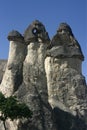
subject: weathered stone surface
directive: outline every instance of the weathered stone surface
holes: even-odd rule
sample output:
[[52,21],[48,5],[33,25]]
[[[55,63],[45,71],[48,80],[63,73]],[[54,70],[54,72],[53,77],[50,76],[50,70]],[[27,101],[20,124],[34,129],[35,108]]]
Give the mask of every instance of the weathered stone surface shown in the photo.
[[[20,34],[16,31],[11,31],[13,32],[9,33],[8,39],[11,40],[10,43],[8,60],[5,73],[3,77],[3,79],[0,86],[0,92],[1,90],[3,94],[4,93],[7,96],[9,96],[13,94],[17,89],[22,82],[23,77],[22,72],[23,62],[25,58],[26,52],[26,44],[25,46],[23,39],[21,43],[20,41],[22,40],[18,40],[22,38],[21,34]],[[17,38],[16,40],[16,36],[17,34]],[[14,38],[15,36],[15,40]]]
[[74,53],[75,58],[77,55],[78,55],[81,60],[84,60],[84,57],[80,46],[78,42],[75,38],[69,25],[65,23],[61,23],[59,26],[58,31],[57,29],[57,34],[53,37],[50,45],[49,48],[51,48],[55,46],[62,46],[66,52],[65,55],[67,53],[67,49],[66,51],[67,47],[69,47],[68,50],[68,56],[72,56],[71,55],[70,53]]
[[[65,102],[65,104],[69,105],[70,105],[71,102],[72,107],[73,105],[74,107],[74,104],[72,104],[72,101],[77,100],[79,99],[77,98],[82,98],[80,99],[81,103],[82,103],[81,99],[82,101],[83,99],[83,103],[87,100],[85,96],[86,92],[86,85],[84,77],[82,76],[80,72],[81,72],[78,67],[78,65],[73,66],[75,65],[73,64],[77,63],[70,60],[72,59],[67,60],[69,59],[63,59],[61,60],[56,58],[48,57],[45,62],[46,66],[47,77],[48,81],[48,93],[50,97],[49,96],[49,100],[54,96],[55,98],[53,99],[58,99],[60,101],[61,98],[61,102]],[[66,100],[67,102],[69,101],[70,103],[68,104],[64,101]],[[66,97],[70,98],[69,99],[65,98]],[[81,96],[83,97],[78,97]],[[64,95],[65,97],[63,97]],[[75,107],[76,105],[75,103],[75,105]],[[77,61],[78,63],[78,60]],[[65,96],[66,95],[68,96]],[[75,99],[72,99],[73,98]],[[82,105],[83,107],[83,104]]]
[[[84,76],[82,74],[82,62],[84,59],[81,48],[78,42],[75,38],[69,25],[65,23],[60,24],[57,33],[53,38],[49,45],[50,40],[45,28],[43,24],[37,20],[28,26],[29,27],[25,30],[24,37],[17,31],[13,31],[9,33],[8,38],[10,41],[10,47],[8,60],[6,66],[6,61],[0,61],[0,80],[2,80],[0,87],[0,91],[2,91],[7,97],[13,94],[17,96],[17,97],[21,102],[25,102],[33,112],[33,115],[32,119],[26,119],[16,120],[13,122],[7,120],[6,125],[9,130],[87,130],[87,87]],[[0,130],[4,130],[2,123],[0,121]],[[3,75],[3,80],[1,79]]]
[[24,36],[25,42],[28,44],[33,41],[34,42],[35,40],[35,42],[39,40],[39,41],[43,41],[45,43],[46,42],[47,43],[48,41],[48,44],[50,40],[47,32],[46,31],[44,26],[40,21],[36,20],[33,22],[32,21],[32,25],[31,23],[26,30],[25,29]]
[[14,30],[13,29],[10,33],[9,31],[8,37],[7,37],[9,41],[21,41],[19,42],[24,43],[24,38],[18,31]]
[[[62,58],[60,59],[67,58],[71,58],[78,59],[80,62],[82,59],[81,57],[83,57],[81,52],[80,52],[79,48],[77,48],[70,46],[71,47],[63,46],[55,46],[53,47],[49,50],[47,52],[47,56],[49,56],[57,58]],[[81,60],[79,60],[80,58]]]
[[7,60],[0,60],[0,83],[1,83],[3,76],[4,73],[6,68]]
[[[59,113],[59,117],[57,118],[57,122],[59,122],[59,118],[62,121],[63,116],[61,116],[62,112],[64,112],[66,116],[64,118],[66,117],[68,122],[69,121],[71,122],[69,123],[73,124],[73,127],[71,128],[67,126],[66,128],[66,120],[65,122],[65,126],[62,127],[62,124],[60,129],[67,129],[76,130],[80,128],[82,130],[86,130],[87,120],[87,116],[86,118],[87,112],[87,88],[86,84],[85,79],[82,74],[81,68],[82,68],[81,66],[83,58],[83,55],[81,49],[79,45],[77,45],[75,41],[71,42],[69,41],[70,39],[70,35],[73,36],[73,35],[70,30],[70,34],[68,36],[66,31],[68,30],[71,28],[63,28],[64,30],[63,31],[62,29],[60,34],[58,30],[58,33],[56,34],[56,40],[54,35],[53,39],[53,43],[51,43],[51,47],[48,51],[47,57],[45,61],[45,67],[47,79],[48,88],[49,102],[54,109],[56,108],[57,113],[54,115],[58,115]],[[60,40],[57,39],[59,36],[63,44],[60,44]],[[71,120],[68,120],[68,116],[70,119]],[[59,129],[59,125],[58,123],[58,127]],[[77,118],[78,115],[78,120]],[[60,30],[60,28],[58,29]],[[57,42],[55,41],[57,40]],[[60,113],[61,111],[61,115]],[[73,121],[74,119],[74,123]],[[78,122],[79,120],[79,124]],[[81,123],[82,122],[84,123]]]
[[[27,47],[27,53],[23,66],[23,84],[22,88],[20,87],[17,93],[18,98],[24,101],[28,106],[29,104],[30,108],[33,112],[33,116],[31,122],[26,124],[26,129],[37,130],[56,130],[56,129],[53,123],[52,116],[52,109],[48,101],[47,84],[45,71],[44,64],[45,59],[46,55],[47,46],[49,45],[48,42],[49,41],[42,42],[41,41],[43,41],[42,36],[42,35],[46,35],[43,31],[44,26],[43,26],[38,22],[36,21],[32,24],[35,28],[36,26],[36,24],[41,25],[38,29],[39,29],[41,35],[40,35],[41,40],[40,42],[38,38],[38,35],[34,37],[38,40],[35,41],[35,39],[32,39],[32,42],[29,43]],[[25,93],[25,94],[21,96],[20,93],[24,92],[23,91],[23,87],[24,85]],[[29,29],[27,33],[29,33],[27,35],[32,36],[30,35],[31,28],[27,28]],[[25,130],[25,126],[24,129],[22,124],[22,126],[23,127],[19,128]],[[27,39],[29,40],[30,39],[31,41],[31,38]],[[26,40],[26,35],[25,37]],[[47,35],[46,37],[48,37]]]

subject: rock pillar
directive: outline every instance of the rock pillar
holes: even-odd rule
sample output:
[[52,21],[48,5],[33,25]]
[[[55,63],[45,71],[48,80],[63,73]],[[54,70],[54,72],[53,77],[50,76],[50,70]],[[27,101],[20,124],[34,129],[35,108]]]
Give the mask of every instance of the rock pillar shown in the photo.
[[23,66],[23,62],[25,58],[26,52],[26,45],[24,43],[24,39],[22,35],[18,32],[13,30],[13,31],[8,34],[8,39],[10,42],[9,53],[8,60],[5,73],[3,77],[3,79],[0,86],[0,91],[7,96],[11,96],[18,88],[22,82],[23,78],[22,71]]
[[[46,71],[48,88],[49,102],[51,105],[53,109],[57,108],[61,110],[61,111],[69,114],[72,115],[77,118],[77,115],[79,119],[77,120],[82,120],[83,123],[76,123],[76,120],[75,123],[77,124],[72,123],[73,125],[72,129],[76,129],[80,128],[82,130],[85,128],[85,121],[84,121],[87,115],[87,89],[84,76],[82,74],[81,70],[82,62],[84,59],[80,46],[74,36],[70,27],[65,23],[60,24],[60,25],[56,35],[53,38],[50,46],[48,52],[47,57],[45,61],[45,69]],[[68,127],[64,127],[64,129],[71,129]],[[65,117],[63,117],[61,115],[60,119]],[[76,128],[76,124],[78,127]],[[61,128],[63,129],[62,125]],[[67,115],[66,118],[68,118]],[[72,117],[71,119],[73,119]],[[58,123],[58,120],[57,121]],[[67,124],[68,126],[68,123]],[[80,125],[77,125],[78,124]],[[82,124],[84,125],[81,125]]]
[[[50,40],[48,35],[43,24],[40,22],[36,20],[30,25],[29,26],[26,30],[24,34],[24,38],[27,45],[27,54],[24,63],[23,68],[23,72],[24,90],[22,87],[19,91],[19,95],[20,97],[20,93],[24,92],[23,91],[26,91],[23,97],[22,95],[20,98],[26,102],[27,106],[28,104],[30,108],[33,112],[33,115],[32,119],[30,123],[27,122],[27,123],[26,127],[31,130],[55,130],[53,123],[52,116],[52,110],[48,102],[47,84],[45,71],[44,64],[45,59],[46,55],[47,46],[49,45]],[[21,130],[23,127],[22,125]],[[25,130],[24,128],[23,130]]]

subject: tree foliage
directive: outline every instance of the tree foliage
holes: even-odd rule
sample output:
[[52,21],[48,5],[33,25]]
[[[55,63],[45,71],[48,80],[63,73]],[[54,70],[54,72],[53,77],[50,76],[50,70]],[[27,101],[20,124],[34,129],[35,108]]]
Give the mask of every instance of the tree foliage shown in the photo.
[[0,91],[0,111],[1,113],[0,120],[2,120],[5,125],[5,121],[9,118],[13,121],[14,119],[27,118],[31,118],[32,117],[32,113],[28,106],[24,103],[20,103],[15,96],[11,96],[6,98]]

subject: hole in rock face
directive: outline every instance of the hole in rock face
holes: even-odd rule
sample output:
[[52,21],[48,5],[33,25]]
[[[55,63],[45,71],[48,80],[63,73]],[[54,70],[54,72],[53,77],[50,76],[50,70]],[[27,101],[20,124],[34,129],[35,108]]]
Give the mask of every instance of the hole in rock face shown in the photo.
[[37,36],[38,32],[37,28],[33,28],[32,32],[35,36],[36,34]]

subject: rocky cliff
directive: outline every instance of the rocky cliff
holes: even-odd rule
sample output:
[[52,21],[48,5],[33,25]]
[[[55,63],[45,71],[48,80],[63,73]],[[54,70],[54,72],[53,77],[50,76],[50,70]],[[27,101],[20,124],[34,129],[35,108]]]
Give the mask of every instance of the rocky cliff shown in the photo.
[[[16,121],[12,122],[8,120],[6,123],[9,130],[87,130],[87,88],[84,76],[83,77],[81,69],[82,67],[82,61],[84,61],[84,57],[80,46],[78,42],[75,38],[69,25],[65,23],[61,23],[58,28],[57,33],[53,37],[51,41],[46,30],[43,24],[37,20],[28,26],[24,33],[23,37],[18,31],[12,30],[8,35],[8,40],[10,41],[8,61],[0,61],[0,82],[1,80],[0,91],[7,96],[16,95],[19,100],[26,103],[33,112],[33,116],[31,120],[24,120]],[[2,122],[0,124],[0,130],[4,130]]]

